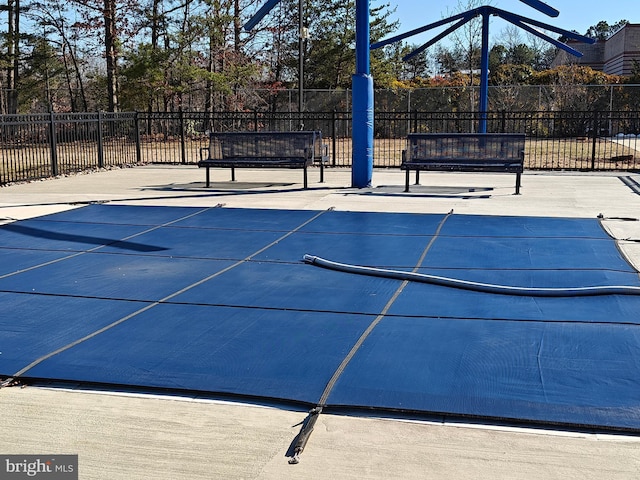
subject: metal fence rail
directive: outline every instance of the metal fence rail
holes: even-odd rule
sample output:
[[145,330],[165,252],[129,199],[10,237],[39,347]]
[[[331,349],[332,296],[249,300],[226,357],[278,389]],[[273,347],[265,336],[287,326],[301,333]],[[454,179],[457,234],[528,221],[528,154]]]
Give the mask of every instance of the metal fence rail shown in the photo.
[[[329,146],[330,166],[351,166],[351,112],[248,112],[229,112],[105,113],[8,115],[0,116],[0,185],[66,174],[86,170],[139,163],[196,163],[200,147],[208,145],[208,133],[212,131],[271,131],[320,130]],[[524,168],[555,170],[640,170],[640,111],[506,112],[487,112],[487,131],[491,133],[525,133],[527,137]],[[479,123],[479,114],[470,112],[377,111],[374,120],[374,167],[399,167],[407,133],[416,132],[477,132]]]
[[[487,132],[527,134],[526,169],[606,170],[640,170],[640,112],[503,112],[487,113]],[[158,162],[190,163],[195,161],[199,147],[206,144],[208,131],[252,131],[264,130],[287,131],[303,128],[307,130],[321,130],[330,147],[330,164],[336,166],[351,166],[351,112],[334,112],[313,113],[281,112],[226,112],[207,114],[195,112],[139,114],[143,141],[143,162]],[[374,120],[374,167],[396,167],[400,165],[405,136],[413,132],[477,132],[479,123],[479,114],[475,112],[376,112]]]
[[6,115],[0,116],[0,184],[38,179],[98,168],[136,163],[140,161],[140,144],[135,113],[118,114],[98,112],[100,113]]

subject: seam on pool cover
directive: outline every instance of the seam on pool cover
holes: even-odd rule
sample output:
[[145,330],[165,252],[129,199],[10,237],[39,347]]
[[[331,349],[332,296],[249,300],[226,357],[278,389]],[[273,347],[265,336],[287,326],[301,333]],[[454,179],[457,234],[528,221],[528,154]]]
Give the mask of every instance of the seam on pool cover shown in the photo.
[[[336,370],[324,390],[317,405],[324,406],[335,384],[348,364],[369,335],[378,324],[386,315],[388,311],[409,282],[405,280],[396,290],[379,315],[371,323],[359,338],[350,351]],[[451,209],[443,218],[431,239],[423,251],[418,261],[412,271],[415,272],[419,269],[431,247],[437,238],[447,219],[454,213]]]
[[549,401],[545,384],[544,374],[544,370],[541,363],[541,357],[543,348],[544,340],[545,330],[543,329],[540,340],[536,357],[539,379],[542,391],[544,396],[545,402]]
[[[405,280],[401,284],[396,290],[383,309],[369,325],[361,335],[338,367],[325,387],[317,405],[310,412],[290,449],[292,452],[292,457],[289,461],[290,464],[295,464],[299,462],[299,456],[304,450],[318,418],[322,411],[333,388],[349,363],[369,335],[386,315],[388,311],[409,282]],[[430,241],[423,251],[416,265],[413,270],[414,272],[419,269],[432,245],[438,236],[446,220],[453,214],[452,210],[444,216]]]

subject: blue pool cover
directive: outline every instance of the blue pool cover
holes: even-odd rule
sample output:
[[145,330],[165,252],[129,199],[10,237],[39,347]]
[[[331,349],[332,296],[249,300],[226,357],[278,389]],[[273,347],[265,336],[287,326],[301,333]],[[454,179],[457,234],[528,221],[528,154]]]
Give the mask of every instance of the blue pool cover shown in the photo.
[[226,395],[273,400],[334,409],[362,409],[620,431],[640,432],[640,295],[556,296],[505,295],[331,270],[302,262],[303,255],[310,254],[344,263],[527,288],[563,288],[618,285],[640,287],[638,272],[626,261],[597,219],[316,211],[91,205],[57,214],[11,223],[0,228],[0,377]]

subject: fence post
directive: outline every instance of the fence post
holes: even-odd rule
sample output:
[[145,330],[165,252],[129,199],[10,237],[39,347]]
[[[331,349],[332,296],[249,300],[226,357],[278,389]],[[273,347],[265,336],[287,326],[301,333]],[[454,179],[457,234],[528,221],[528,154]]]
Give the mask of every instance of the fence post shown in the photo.
[[136,150],[136,161],[138,164],[142,162],[141,145],[141,141],[139,125],[139,113],[136,111],[134,114],[134,130]]
[[332,112],[331,124],[332,128],[331,134],[332,140],[332,164],[335,168],[337,159],[336,152],[336,147],[337,143],[336,138],[336,131],[337,113],[335,107]]
[[506,111],[503,109],[501,112],[501,133],[506,133]]
[[102,133],[103,131],[103,113],[100,111],[98,111],[98,121],[97,132],[98,154],[98,168],[104,168],[104,149]]
[[412,129],[413,133],[417,133],[418,118],[418,114],[417,110],[413,110],[412,114],[413,118],[413,127]]
[[51,168],[52,176],[57,176],[59,172],[58,171],[57,145],[56,136],[55,115],[53,111],[50,111],[50,120],[49,124],[50,138],[50,150]]
[[596,151],[598,134],[599,126],[599,115],[597,110],[594,110],[592,120],[592,130],[593,134],[592,145],[591,166],[591,170],[595,170],[595,165]]
[[179,125],[180,131],[181,153],[181,163],[186,165],[186,141],[185,137],[184,118],[184,113],[181,105],[179,108]]
[[258,128],[258,113],[257,109],[254,109],[254,130],[256,133],[259,129]]

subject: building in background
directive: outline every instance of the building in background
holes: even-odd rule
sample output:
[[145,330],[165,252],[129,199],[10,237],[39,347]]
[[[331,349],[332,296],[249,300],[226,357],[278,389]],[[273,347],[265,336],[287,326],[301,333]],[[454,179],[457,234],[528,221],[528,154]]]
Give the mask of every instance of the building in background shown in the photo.
[[634,67],[634,61],[640,64],[640,24],[627,24],[606,40],[600,40],[591,45],[570,41],[565,43],[584,54],[582,58],[575,57],[561,50],[553,61],[552,67],[569,64],[576,64],[590,67],[608,74],[619,75],[632,75]]

